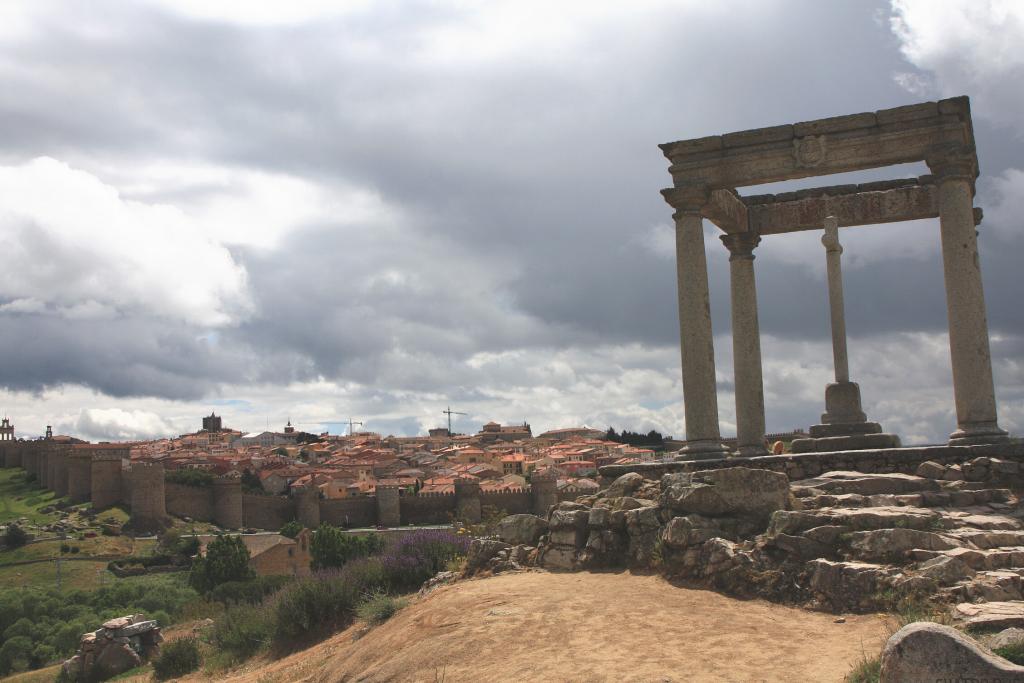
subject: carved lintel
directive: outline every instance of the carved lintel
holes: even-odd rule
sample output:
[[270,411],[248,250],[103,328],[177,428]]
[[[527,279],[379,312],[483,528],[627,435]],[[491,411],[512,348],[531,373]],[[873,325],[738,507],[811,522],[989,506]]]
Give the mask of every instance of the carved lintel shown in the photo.
[[735,190],[718,189],[711,192],[708,203],[702,208],[702,213],[722,230],[728,233],[748,231],[748,209]]

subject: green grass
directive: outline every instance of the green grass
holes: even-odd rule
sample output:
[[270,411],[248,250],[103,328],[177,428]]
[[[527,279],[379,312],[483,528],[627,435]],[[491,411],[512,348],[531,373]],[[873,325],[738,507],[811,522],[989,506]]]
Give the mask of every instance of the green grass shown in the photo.
[[[93,590],[118,579],[107,571],[107,561],[68,561],[61,564],[61,587],[66,590],[74,589]],[[0,586],[12,588],[54,588],[57,584],[56,562],[47,562],[27,565],[0,567]]]
[[22,468],[0,468],[0,524],[25,517],[33,524],[48,524],[60,519],[57,513],[40,513],[39,509],[53,504],[57,500],[53,492],[42,488],[36,482],[27,482],[27,474]]
[[1003,647],[994,649],[993,652],[1015,664],[1020,665],[1024,664],[1024,642],[1017,642]]
[[862,655],[861,659],[855,666],[851,672],[845,678],[846,683],[878,683],[880,680],[881,666],[880,657],[876,656],[870,660],[866,655]]
[[136,540],[126,536],[99,536],[91,538],[42,541],[6,551],[0,553],[0,567],[27,560],[52,559],[58,557],[62,545],[79,548],[76,554],[64,553],[63,557],[67,558],[74,557],[142,555],[151,552],[157,543],[152,539],[144,539]]

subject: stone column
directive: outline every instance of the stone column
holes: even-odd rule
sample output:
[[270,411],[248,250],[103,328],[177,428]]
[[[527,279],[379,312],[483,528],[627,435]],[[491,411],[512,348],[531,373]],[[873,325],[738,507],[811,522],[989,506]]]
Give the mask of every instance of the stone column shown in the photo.
[[676,210],[673,216],[675,223],[677,258],[677,278],[685,422],[687,443],[682,452],[684,458],[705,459],[721,457],[727,452],[721,441],[719,425],[712,326],[709,298],[709,290],[701,208],[707,202],[708,190],[702,187],[676,189],[664,191],[665,198]]
[[731,313],[738,452],[742,456],[755,456],[768,454],[765,444],[765,421],[762,368],[753,250],[760,243],[760,236],[754,233],[745,232],[722,235],[721,239],[730,252]]
[[939,213],[954,392],[958,424],[958,430],[950,436],[950,445],[965,445],[1006,441],[1009,435],[998,426],[990,353],[988,329],[973,209],[973,181],[977,174],[974,155],[964,148],[948,148],[939,150],[927,159],[930,170],[936,175],[939,186]]

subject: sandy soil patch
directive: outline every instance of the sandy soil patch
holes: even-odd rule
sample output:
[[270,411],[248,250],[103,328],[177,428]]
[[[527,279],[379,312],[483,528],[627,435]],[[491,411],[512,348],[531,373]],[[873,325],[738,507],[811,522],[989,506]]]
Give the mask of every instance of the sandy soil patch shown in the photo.
[[479,681],[668,682],[841,681],[864,652],[877,653],[887,633],[884,617],[877,615],[846,616],[846,623],[835,623],[835,616],[755,601],[740,601],[711,592],[676,588],[659,577],[617,573],[571,573],[526,572],[464,582],[440,589],[427,598],[412,604],[387,623],[354,640],[355,627],[314,648],[275,662],[254,663],[224,680],[252,683],[382,681],[446,682]]

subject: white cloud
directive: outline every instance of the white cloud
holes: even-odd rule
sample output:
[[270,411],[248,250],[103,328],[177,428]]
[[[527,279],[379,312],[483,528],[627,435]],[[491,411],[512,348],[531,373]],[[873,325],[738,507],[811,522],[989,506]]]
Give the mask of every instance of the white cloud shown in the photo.
[[379,224],[397,220],[398,216],[394,208],[385,204],[379,193],[342,182],[335,182],[329,186],[290,174],[180,160],[154,160],[127,168],[123,165],[89,163],[88,168],[106,183],[116,187],[122,198],[152,204],[169,203],[179,207],[190,222],[207,237],[224,244],[254,246],[267,249],[279,247],[290,232],[307,224],[328,223],[339,226]]
[[[180,433],[176,425],[153,412],[138,410],[128,410],[117,408],[88,408],[81,410],[73,426],[75,434],[90,439],[118,441],[152,439],[173,436]],[[58,430],[62,432],[59,428],[65,425],[58,424]]]
[[8,300],[6,310],[46,310],[67,318],[102,318],[125,314],[154,314],[201,325],[225,325],[245,317],[251,307],[247,291],[247,274],[226,249],[208,235],[201,225],[173,206],[128,200],[94,176],[45,156],[19,166],[0,166],[0,236],[8,246],[6,265],[0,275],[0,297]]
[[[917,68],[934,73],[934,85],[940,96],[971,95],[978,113],[995,122],[1015,127],[1018,134],[1024,135],[1024,52],[1020,47],[1024,39],[1024,4],[1016,0],[950,0],[940,3],[929,0],[892,0],[892,29],[901,42],[901,51]],[[897,74],[897,82],[918,96],[928,82],[927,77],[918,78],[907,74]]]

